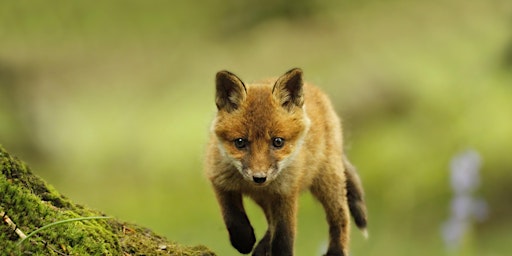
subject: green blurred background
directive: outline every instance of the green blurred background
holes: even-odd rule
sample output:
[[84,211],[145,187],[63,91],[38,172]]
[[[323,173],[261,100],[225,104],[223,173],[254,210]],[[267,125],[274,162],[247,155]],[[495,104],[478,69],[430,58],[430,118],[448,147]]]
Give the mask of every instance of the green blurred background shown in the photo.
[[[209,1],[0,1],[0,144],[27,162],[37,173],[71,199],[125,220],[139,223],[178,242],[192,245],[205,244],[221,255],[234,255],[211,189],[203,173],[203,159],[210,121],[214,115],[214,75],[218,70],[229,69],[247,82],[281,74],[293,67],[303,67],[306,80],[315,83],[328,93],[343,119],[347,153],[359,170],[367,193],[370,240],[366,239],[353,227],[351,247],[353,255],[509,255],[512,238],[512,35],[512,2],[508,0],[360,1],[283,0]],[[489,214],[484,222],[471,222],[460,243],[448,251],[442,237],[441,226],[450,216],[451,197],[449,162],[454,155],[469,148],[476,150],[482,158],[481,186],[474,194],[487,200]],[[305,192],[301,199],[296,255],[321,255],[326,245],[327,231],[322,208]],[[251,202],[246,206],[259,238],[266,229],[263,214]]]

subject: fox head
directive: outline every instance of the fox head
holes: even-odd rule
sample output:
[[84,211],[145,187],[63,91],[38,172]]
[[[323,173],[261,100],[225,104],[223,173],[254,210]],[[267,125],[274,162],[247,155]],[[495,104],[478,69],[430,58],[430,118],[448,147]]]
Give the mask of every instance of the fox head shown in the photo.
[[252,184],[261,186],[268,184],[277,178],[283,169],[288,167],[299,150],[309,127],[310,122],[304,109],[304,95],[302,73],[300,69],[296,68],[289,71],[277,79],[246,86],[237,76],[227,71],[219,71],[216,76],[216,104],[218,111],[212,128],[218,142],[218,146],[224,161],[227,161],[238,170],[245,180]]

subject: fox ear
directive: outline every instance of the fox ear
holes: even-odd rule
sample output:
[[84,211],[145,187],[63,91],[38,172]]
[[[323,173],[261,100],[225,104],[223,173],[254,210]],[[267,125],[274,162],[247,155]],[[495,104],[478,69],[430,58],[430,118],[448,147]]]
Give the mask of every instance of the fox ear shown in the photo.
[[223,71],[219,71],[216,75],[216,105],[219,110],[225,110],[229,112],[236,110],[239,106],[246,96],[246,89],[244,83],[237,76],[230,72],[225,70]]
[[302,107],[304,102],[303,91],[303,87],[302,70],[298,68],[294,68],[283,75],[279,77],[275,84],[272,92],[274,96],[280,103],[283,107],[289,111],[295,106]]

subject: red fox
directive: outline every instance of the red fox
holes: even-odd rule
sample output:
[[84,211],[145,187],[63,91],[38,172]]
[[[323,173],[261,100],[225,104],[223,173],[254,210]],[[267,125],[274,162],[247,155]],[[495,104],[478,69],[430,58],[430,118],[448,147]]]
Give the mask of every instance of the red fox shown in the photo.
[[[329,243],[326,255],[333,256],[348,255],[350,211],[356,224],[366,235],[367,215],[362,186],[358,174],[343,153],[341,124],[327,96],[316,87],[303,81],[301,69],[295,68],[276,79],[271,79],[246,86],[237,76],[227,71],[219,71],[216,76],[216,93],[215,102],[218,110],[212,125],[210,139],[207,150],[206,163],[207,175],[213,186],[232,245],[242,254],[281,256],[294,255],[293,245],[295,233],[298,198],[300,192],[308,189],[324,207],[329,227]],[[245,212],[242,198],[244,194],[250,197],[262,208],[268,223],[268,230],[253,250],[256,240],[253,228]]]

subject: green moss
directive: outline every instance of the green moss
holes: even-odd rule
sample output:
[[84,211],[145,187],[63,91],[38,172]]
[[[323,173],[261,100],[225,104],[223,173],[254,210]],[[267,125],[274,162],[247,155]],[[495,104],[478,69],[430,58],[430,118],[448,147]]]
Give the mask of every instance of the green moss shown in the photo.
[[[0,224],[0,246],[3,255],[29,254],[34,255],[170,255],[215,255],[207,248],[202,246],[192,247],[183,246],[169,241],[165,238],[155,234],[150,230],[128,223],[113,219],[79,221],[62,224],[44,230],[29,239],[19,246],[16,244],[20,239],[4,221]],[[0,212],[5,212],[9,217],[25,234],[50,223],[71,218],[105,215],[103,213],[75,204],[67,198],[61,195],[57,191],[31,172],[25,164],[9,154],[0,146],[0,166],[2,174],[0,178],[0,194],[2,198],[0,205]]]

